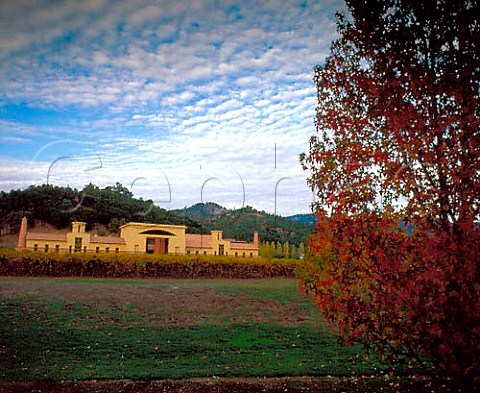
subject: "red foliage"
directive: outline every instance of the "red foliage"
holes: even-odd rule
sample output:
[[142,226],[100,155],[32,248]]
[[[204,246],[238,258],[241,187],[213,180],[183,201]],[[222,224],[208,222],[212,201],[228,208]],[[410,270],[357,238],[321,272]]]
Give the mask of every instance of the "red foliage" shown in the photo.
[[312,256],[300,273],[303,289],[311,295],[327,319],[339,327],[342,341],[347,344],[363,340],[391,358],[406,356],[423,362],[421,358],[432,358],[443,375],[457,375],[460,371],[462,378],[474,378],[480,371],[480,273],[478,269],[480,234],[478,230],[470,232],[469,240],[457,249],[449,232],[425,233],[416,229],[410,236],[392,216],[370,212],[358,217],[336,216],[319,218],[318,233],[311,240]]
[[[310,293],[327,317],[340,326],[343,340],[347,343],[362,339],[393,358],[401,355],[432,360],[441,374],[471,384],[480,373],[480,95],[480,54],[478,47],[480,4],[476,1],[369,1],[352,0],[347,2],[353,19],[349,22],[339,15],[339,39],[333,43],[330,56],[324,65],[315,69],[318,98],[316,124],[319,135],[312,137],[309,154],[302,157],[303,167],[311,172],[309,184],[318,191],[319,226],[310,246],[313,253],[302,274],[303,288]],[[401,219],[411,224],[414,229],[411,235],[399,225]]]

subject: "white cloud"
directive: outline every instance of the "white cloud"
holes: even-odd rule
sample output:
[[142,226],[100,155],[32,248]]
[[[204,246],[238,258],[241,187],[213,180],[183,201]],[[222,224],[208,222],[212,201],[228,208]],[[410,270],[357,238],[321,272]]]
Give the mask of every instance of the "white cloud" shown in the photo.
[[[29,146],[31,155],[52,141],[68,138],[78,141],[83,146],[73,151],[74,159],[56,164],[52,181],[79,187],[90,181],[102,186],[119,180],[127,185],[133,183],[140,196],[153,198],[158,194],[156,184],[165,186],[165,175],[171,180],[172,208],[198,202],[202,182],[210,177],[225,177],[221,182],[208,182],[209,197],[229,205],[238,204],[238,173],[244,178],[247,204],[273,212],[275,183],[282,177],[290,178],[281,183],[283,213],[308,211],[311,197],[298,161],[298,154],[308,148],[309,135],[314,132],[315,87],[312,80],[313,66],[323,61],[334,36],[333,12],[344,5],[339,1],[314,2],[305,9],[294,2],[241,2],[236,8],[223,2],[149,1],[124,2],[100,1],[51,3],[46,0],[33,4],[29,2],[4,2],[0,7],[0,21],[5,28],[0,39],[0,85],[3,95],[0,100],[0,139],[11,146],[4,170],[0,172],[0,188],[5,189],[42,181],[45,169],[55,158],[62,156],[62,149],[53,150],[34,168],[27,165],[20,171],[22,146]],[[103,168],[85,172],[82,165],[98,158],[102,158]],[[229,186],[236,191],[229,196]]]

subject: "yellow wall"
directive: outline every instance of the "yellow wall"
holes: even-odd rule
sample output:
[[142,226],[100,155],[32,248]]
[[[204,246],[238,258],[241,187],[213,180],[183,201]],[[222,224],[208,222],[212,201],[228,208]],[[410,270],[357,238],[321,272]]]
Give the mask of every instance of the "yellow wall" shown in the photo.
[[[97,246],[98,248],[98,252],[106,252],[107,248],[111,252],[115,252],[118,247],[118,252],[125,251],[125,244],[116,243],[93,242],[90,240],[95,239],[95,236],[92,237],[90,233],[85,232],[86,227],[86,223],[82,222],[72,222],[72,231],[66,234],[66,241],[42,239],[26,239],[26,248],[33,249],[37,248],[38,251],[45,251],[45,248],[48,244],[48,252],[57,252],[56,246],[59,245],[59,251],[75,252],[75,239],[80,238],[82,239],[80,252],[97,252]],[[34,237],[34,232],[29,236]]]
[[224,247],[223,255],[228,256],[235,256],[235,251],[238,257],[248,257],[252,256],[254,257],[258,257],[258,249],[235,249],[235,244],[228,240],[223,238],[223,232],[215,230],[211,232],[209,244],[202,247],[198,247],[186,246],[187,254],[192,255],[220,255],[220,246]]
[[213,255],[212,249],[211,249],[208,247],[187,247],[186,250],[187,250],[187,254],[191,255]]
[[[59,251],[68,251],[75,252],[75,246],[74,239],[72,243],[61,241],[55,240],[31,239],[27,239],[26,244],[26,248],[29,249],[34,250],[37,244],[37,251],[45,251],[45,246],[48,245],[48,252],[56,252],[56,246],[59,245]],[[99,243],[91,242],[89,243],[82,243],[81,252],[97,252],[96,248],[99,247],[98,252],[105,253],[107,248],[110,250],[108,252],[125,252],[125,244]],[[115,249],[118,248],[118,251]]]
[[[96,238],[89,233],[84,231],[86,224],[82,222],[72,222],[72,231],[66,234],[66,241],[58,240],[26,239],[26,247],[33,250],[36,244],[38,251],[45,251],[45,246],[48,245],[48,252],[55,252],[57,244],[59,247],[59,251],[75,251],[75,238],[82,238],[81,252],[100,252],[104,253],[108,247],[109,252],[116,252],[117,247],[119,252],[132,252],[145,253],[147,238],[157,238],[168,239],[168,253],[173,254],[208,255],[219,255],[220,245],[224,247],[223,255],[228,256],[235,256],[242,257],[245,252],[245,257],[250,257],[252,253],[254,257],[258,257],[258,249],[249,250],[241,249],[235,249],[235,243],[232,244],[229,240],[223,239],[223,235],[222,231],[212,231],[211,233],[209,245],[204,247],[186,247],[185,226],[173,225],[164,225],[144,223],[129,223],[122,226],[119,240],[123,239],[125,244],[115,243],[95,242]],[[141,233],[146,231],[160,231],[164,233]],[[29,235],[33,237],[34,233]]]
[[220,247],[222,244],[224,248],[224,254],[222,255],[229,255],[231,254],[230,245],[230,241],[223,239],[223,231],[214,230],[212,231],[211,232],[211,249],[209,255],[219,255]]
[[258,257],[258,250],[253,250],[247,249],[249,250],[241,249],[237,249],[233,248],[232,247],[230,256],[235,256],[235,254],[236,252],[238,257],[244,257],[242,256],[249,257]]
[[[225,256],[235,256],[235,253],[237,253],[237,257],[258,257],[258,250],[254,250],[234,249],[230,248],[230,242],[226,241],[225,244]],[[188,256],[189,255],[218,255],[218,248],[202,247],[203,248],[197,247],[188,247],[186,248]],[[245,253],[245,255],[242,254]],[[198,254],[197,253],[198,250]]]
[[[142,223],[129,223],[122,226],[120,235],[125,241],[125,251],[130,252],[137,252],[144,253],[146,249],[146,242],[147,238],[169,238],[168,251],[169,254],[186,254],[185,245],[186,242],[185,237],[186,226],[170,225],[165,225]],[[166,231],[172,235],[143,234],[141,233],[150,230],[155,230]]]
[[67,233],[67,242],[70,247],[71,244],[72,248],[72,251],[74,251],[75,243],[75,238],[80,238],[82,239],[82,243],[81,247],[83,252],[83,250],[86,245],[88,251],[89,250],[91,249],[90,240],[90,234],[88,233],[75,233],[69,232],[71,233]]
[[59,247],[59,251],[63,251],[68,250],[68,243],[64,241],[54,240],[43,240],[27,239],[26,242],[26,248],[29,249],[34,249],[36,244],[37,246],[38,251],[45,251],[45,246],[48,245],[48,252],[56,252],[56,248],[57,244]]
[[72,222],[72,231],[66,234],[67,238],[68,248],[72,247],[72,252],[75,251],[75,238],[82,238],[81,251],[85,251],[84,250],[86,246],[87,251],[91,249],[90,242],[90,233],[85,233],[86,223],[82,222]]
[[[89,252],[97,252],[97,247],[99,248],[98,252],[106,252],[107,248],[110,250],[107,252],[125,252],[125,245],[123,244],[113,243],[101,243],[91,242],[89,247],[91,247],[86,250]],[[118,248],[118,251],[115,250]]]
[[71,232],[74,233],[84,233],[86,230],[86,223],[84,222],[75,221],[71,223]]

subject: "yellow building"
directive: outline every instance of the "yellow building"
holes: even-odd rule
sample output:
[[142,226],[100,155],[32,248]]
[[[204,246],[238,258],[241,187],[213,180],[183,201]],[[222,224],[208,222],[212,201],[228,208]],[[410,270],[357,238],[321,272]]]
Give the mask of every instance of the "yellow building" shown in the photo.
[[256,232],[254,235],[253,243],[242,242],[231,239],[224,239],[222,231],[211,231],[211,235],[190,234],[186,234],[186,253],[198,255],[241,256],[258,257],[258,235]]
[[86,222],[72,222],[71,232],[60,234],[41,233],[29,232],[27,226],[27,219],[23,217],[19,236],[17,249],[29,249],[47,252],[122,252],[182,255],[186,254],[195,255],[218,255],[250,257],[258,257],[258,233],[254,234],[253,243],[242,242],[231,239],[224,239],[222,231],[211,231],[211,235],[186,234],[186,227],[179,225],[167,225],[147,223],[128,223],[120,227],[120,236],[98,236],[86,231]]

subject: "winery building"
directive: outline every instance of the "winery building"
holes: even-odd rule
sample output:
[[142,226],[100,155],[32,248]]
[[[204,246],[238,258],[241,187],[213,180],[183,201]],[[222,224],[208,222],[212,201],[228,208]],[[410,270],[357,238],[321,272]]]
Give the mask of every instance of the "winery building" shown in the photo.
[[223,238],[223,231],[213,231],[209,234],[186,234],[186,226],[130,222],[120,227],[120,236],[100,236],[86,231],[86,222],[71,222],[71,232],[58,234],[30,232],[27,226],[27,219],[23,217],[19,236],[17,249],[28,249],[47,252],[89,252],[100,253],[117,252],[140,253],[184,255],[207,255],[251,257],[258,257],[258,249],[259,241],[257,232],[253,236],[253,242],[249,243]]

